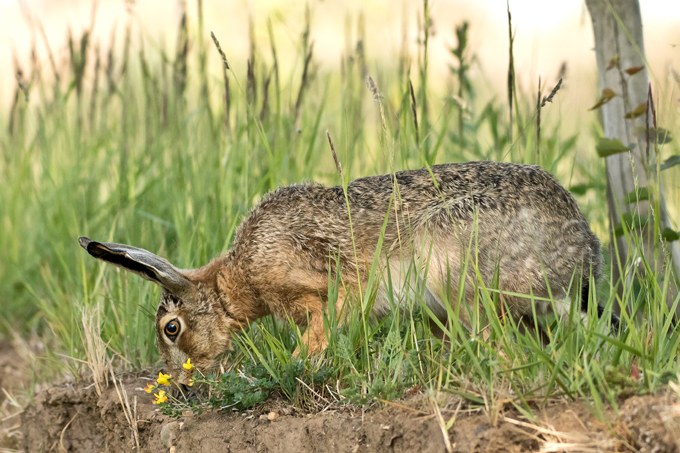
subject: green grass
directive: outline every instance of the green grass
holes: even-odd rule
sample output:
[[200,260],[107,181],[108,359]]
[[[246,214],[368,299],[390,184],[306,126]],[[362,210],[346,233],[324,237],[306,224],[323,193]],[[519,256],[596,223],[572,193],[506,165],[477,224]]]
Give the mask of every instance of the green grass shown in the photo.
[[[181,268],[198,267],[228,249],[239,221],[263,194],[279,186],[311,179],[334,186],[357,177],[438,163],[490,159],[542,165],[573,191],[582,210],[605,245],[609,242],[603,160],[596,156],[593,138],[602,134],[595,117],[572,111],[579,129],[568,130],[553,104],[543,107],[538,135],[534,95],[515,91],[512,131],[502,89],[487,101],[475,96],[473,69],[453,70],[453,90],[429,80],[422,46],[417,74],[399,63],[378,67],[367,61],[354,35],[349,37],[341,71],[328,70],[315,63],[307,27],[297,43],[298,54],[289,74],[280,72],[267,42],[256,49],[257,61],[250,78],[243,67],[227,70],[230,88],[228,125],[222,72],[204,62],[220,60],[206,33],[178,33],[192,43],[188,52],[181,38],[175,51],[167,53],[128,37],[122,48],[113,49],[110,70],[103,55],[100,72],[80,71],[75,53],[70,66],[58,67],[59,81],[45,71],[32,78],[29,91],[18,90],[16,106],[0,115],[0,300],[5,331],[39,335],[48,348],[38,367],[44,380],[64,373],[80,376],[86,368],[73,358],[84,359],[82,309],[101,308],[101,334],[117,367],[134,368],[160,365],[152,322],[159,288],[90,258],[77,244],[77,236],[136,245],[162,255]],[[248,407],[276,392],[302,406],[312,397],[363,403],[396,398],[409,388],[433,389],[462,396],[492,412],[508,399],[530,418],[532,408],[556,397],[587,398],[598,415],[623,392],[656,392],[677,375],[679,336],[665,303],[669,274],[651,266],[646,274],[632,276],[621,297],[623,331],[611,334],[608,316],[598,319],[593,309],[583,323],[575,309],[568,323],[540,320],[552,340],[546,347],[532,333],[522,334],[514,319],[495,316],[498,297],[492,282],[476,281],[475,313],[484,313],[467,328],[457,321],[463,294],[450,294],[446,345],[430,335],[428,308],[416,296],[412,315],[396,312],[379,321],[368,317],[378,282],[376,268],[345,328],[337,328],[337,313],[327,312],[330,344],[325,355],[301,361],[291,356],[302,335],[287,321],[264,318],[238,337],[230,358],[231,372],[219,383],[212,377],[201,377],[216,388],[210,399],[199,400],[212,407]],[[609,314],[618,301],[609,275],[591,293]],[[340,179],[324,131],[331,135],[344,174]],[[165,407],[169,411],[204,407],[181,399]],[[455,53],[457,64],[468,65],[470,49],[460,44]],[[677,189],[666,183],[671,212],[676,212]],[[363,81],[366,71],[376,82],[378,94],[371,93]],[[679,154],[676,141],[662,146],[662,154]],[[677,116],[670,114],[665,127],[678,134]],[[331,300],[343,282],[328,278]],[[671,88],[666,86],[661,102],[665,110],[671,102]],[[629,247],[639,241],[639,232],[626,230]],[[450,97],[455,92],[465,99],[467,111]],[[638,380],[631,379],[632,366],[642,371]]]

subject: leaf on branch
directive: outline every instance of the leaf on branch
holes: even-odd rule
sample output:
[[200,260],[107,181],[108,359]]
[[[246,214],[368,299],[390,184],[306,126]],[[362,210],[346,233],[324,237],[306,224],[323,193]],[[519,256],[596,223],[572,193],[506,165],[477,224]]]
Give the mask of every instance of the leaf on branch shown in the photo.
[[569,186],[569,191],[574,194],[577,195],[584,195],[587,191],[593,187],[591,184],[578,184],[570,187]]
[[612,69],[617,66],[620,61],[620,56],[621,55],[617,54],[610,59],[606,68],[606,71],[608,71],[611,69]]
[[[673,140],[672,134],[667,130],[663,128],[657,128],[653,129],[654,133],[654,138],[657,144],[667,144]],[[650,140],[651,138],[651,130],[650,132]]]
[[603,137],[598,139],[596,147],[597,154],[601,157],[608,157],[608,156],[624,152],[631,151],[632,147],[623,145],[621,141],[615,138],[613,139],[608,139]]
[[646,102],[639,105],[631,112],[627,113],[624,117],[626,119],[633,119],[638,117],[646,113],[648,107],[648,103]]
[[673,136],[667,129],[663,128],[655,128],[651,127],[648,129],[643,126],[639,126],[634,129],[635,134],[641,142],[646,142],[649,133],[649,137],[650,143],[655,143],[659,145],[667,144],[673,140]]
[[662,171],[670,168],[680,164],[680,155],[673,155],[667,159],[661,164],[660,169]]
[[661,233],[662,237],[668,242],[672,242],[677,240],[680,239],[680,234],[670,228],[666,227]]
[[626,230],[629,231],[636,229],[641,229],[645,227],[648,222],[648,219],[640,217],[638,213],[627,213],[622,215],[622,222],[617,224],[614,230],[615,236],[620,236],[624,234],[624,225],[625,223]]
[[626,195],[623,202],[626,204],[647,200],[649,199],[649,193],[647,187],[643,188],[640,188],[637,192],[633,191]]
[[592,107],[588,110],[593,110],[598,108],[607,103],[616,96],[616,94],[612,89],[606,88],[602,90],[602,92],[601,96],[598,102]]
[[624,70],[624,72],[625,72],[630,75],[633,75],[645,69],[645,66],[638,66],[636,67],[632,67]]

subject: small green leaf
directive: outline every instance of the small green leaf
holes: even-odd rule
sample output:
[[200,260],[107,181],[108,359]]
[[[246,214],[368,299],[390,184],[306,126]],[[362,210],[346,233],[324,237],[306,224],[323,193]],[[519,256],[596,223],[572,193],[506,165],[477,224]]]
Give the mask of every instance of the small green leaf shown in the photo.
[[648,103],[646,102],[639,105],[631,112],[630,112],[623,117],[626,119],[633,119],[638,117],[646,113],[648,108]]
[[633,203],[637,201],[643,201],[649,199],[649,193],[647,187],[641,188],[636,192],[634,191],[626,195],[624,199],[624,204],[628,204]]
[[602,90],[601,96],[597,103],[592,107],[588,110],[593,110],[598,108],[607,103],[616,96],[615,92],[611,89],[610,88],[606,88]]
[[666,227],[661,233],[662,237],[668,242],[672,242],[677,240],[680,239],[680,233],[679,233],[675,231],[670,228]]
[[621,141],[615,138],[613,139],[608,139],[603,137],[598,139],[596,147],[597,154],[601,157],[605,157],[619,153],[626,152],[631,150],[631,148],[623,145]]
[[575,195],[584,195],[588,190],[592,188],[592,185],[588,184],[579,184],[569,187],[569,191]]
[[608,71],[611,69],[612,69],[618,65],[620,61],[620,55],[618,54],[616,54],[610,59],[606,68],[606,71]]
[[662,171],[680,164],[680,155],[673,155],[664,161],[662,165],[660,166],[660,170]]

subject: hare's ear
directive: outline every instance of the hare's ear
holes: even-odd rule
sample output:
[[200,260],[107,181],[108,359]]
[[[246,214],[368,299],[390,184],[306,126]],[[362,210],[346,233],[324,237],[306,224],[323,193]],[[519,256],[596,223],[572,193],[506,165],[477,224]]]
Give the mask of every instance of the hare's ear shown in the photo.
[[114,243],[100,243],[81,236],[78,243],[91,255],[96,258],[123,268],[136,274],[147,280],[157,283],[172,293],[177,294],[190,289],[194,285],[181,272],[165,259],[145,250],[127,245]]

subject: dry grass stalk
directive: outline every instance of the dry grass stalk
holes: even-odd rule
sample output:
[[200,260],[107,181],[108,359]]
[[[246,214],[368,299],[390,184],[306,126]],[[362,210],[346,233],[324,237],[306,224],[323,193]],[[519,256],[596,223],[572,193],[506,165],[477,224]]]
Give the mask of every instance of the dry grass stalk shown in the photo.
[[64,447],[63,442],[64,435],[67,429],[79,414],[81,412],[76,412],[76,413],[69,421],[62,430],[60,434],[59,443],[58,445],[59,449],[59,453],[66,453],[69,451]]
[[416,138],[416,145],[419,146],[420,142],[418,122],[417,111],[417,107],[416,100],[412,83],[409,78],[409,86],[411,102],[411,107],[412,111],[415,130]]
[[115,64],[114,51],[116,35],[116,28],[114,24],[111,34],[109,51],[107,57],[107,61],[105,71],[107,81],[108,91],[108,99],[116,92],[116,84],[114,74]]
[[131,29],[132,25],[131,22],[128,22],[126,29],[123,46],[123,60],[120,75],[121,80],[127,72],[127,70],[129,59],[131,43]]
[[92,129],[96,123],[96,106],[98,97],[99,85],[99,75],[101,67],[101,56],[99,42],[95,46],[95,64],[93,78],[93,83],[90,102],[90,107],[89,120],[91,124]]
[[37,52],[36,44],[34,40],[31,47],[31,72],[30,81],[31,85],[38,84],[42,86],[42,66],[39,58]]
[[296,101],[295,108],[295,121],[297,122],[299,118],[302,101],[305,89],[308,84],[309,78],[309,68],[313,53],[314,43],[309,46],[305,60],[301,82]]
[[101,324],[100,309],[96,307],[91,308],[83,307],[81,320],[83,329],[82,334],[87,360],[87,365],[92,373],[93,381],[98,395],[101,395],[104,388],[108,386],[108,381],[107,368],[108,364],[106,351],[108,345],[101,339]]
[[71,67],[73,72],[76,91],[78,98],[81,98],[86,65],[87,65],[87,49],[89,41],[89,32],[85,31],[81,36],[78,49],[76,46],[71,30],[69,28],[68,35],[68,45]]
[[277,55],[274,36],[272,24],[270,19],[268,17],[267,23],[273,62],[273,67],[275,87],[275,93],[277,93],[277,112],[279,107],[278,102],[278,98],[280,91],[279,72]]
[[536,164],[540,165],[540,143],[541,121],[541,107],[545,104],[546,100],[545,98],[542,104],[541,101],[541,96],[542,94],[541,79],[539,75],[538,87],[537,100],[537,107],[536,120],[537,124],[536,131]]
[[435,399],[431,398],[430,402],[437,421],[441,430],[445,446],[447,453],[453,453],[453,447],[451,443],[450,438],[448,434],[447,424],[444,420],[438,405]]
[[219,53],[223,63],[224,92],[223,96],[225,108],[224,124],[227,130],[229,129],[230,105],[230,93],[228,71],[230,68],[225,54],[222,49],[218,40],[213,32],[211,32],[211,37]]
[[[379,110],[381,122],[382,132],[381,140],[382,144],[383,152],[387,151],[386,150],[387,142],[387,134],[386,119],[382,100],[383,96],[371,76],[366,76],[366,85],[373,97],[373,101],[379,105]],[[390,170],[392,170],[393,162],[390,162]]]
[[[331,405],[331,402],[326,398],[321,395],[303,381],[300,379],[296,377],[296,380],[313,395],[320,400],[324,401],[327,405]],[[315,404],[319,404],[315,401],[314,402]]]
[[246,97],[248,108],[252,109],[257,98],[257,90],[256,85],[255,74],[254,61],[249,59],[247,62],[247,68],[246,91]]
[[672,76],[672,77],[676,83],[680,86],[680,73],[674,68],[670,66],[669,67],[670,72]]
[[186,89],[187,79],[187,63],[189,47],[189,43],[186,11],[184,11],[180,23],[177,39],[175,60],[173,68],[173,78],[175,87],[175,91],[178,98],[182,98]]
[[338,174],[342,177],[342,168],[337,156],[335,149],[328,130],[326,130],[326,133],[332,153]]
[[256,61],[257,63],[256,52],[256,44],[255,29],[252,14],[249,14],[248,18],[249,32],[249,45],[250,45],[248,62],[246,95],[249,107],[254,108],[254,105],[257,101],[257,82],[255,77]]
[[[559,452],[579,452],[590,453],[588,452],[618,451],[621,441],[613,438],[607,439],[595,439],[584,433],[576,432],[562,432],[555,430],[550,424],[546,427],[505,417],[503,421],[507,422],[516,426],[529,429],[531,432],[520,430],[540,443],[540,452],[544,453]],[[535,435],[540,433],[541,437]]]
[[260,113],[259,118],[260,118],[260,122],[264,122],[265,117],[269,109],[269,87],[274,69],[273,67],[269,72],[266,78],[263,77],[263,99]]
[[134,404],[131,408],[128,396],[122,381],[117,382],[117,380],[113,371],[113,367],[109,364],[111,377],[122,408],[127,421],[130,427],[136,446],[137,451],[140,451],[139,436],[137,421],[137,397],[134,398]]
[[544,97],[543,98],[540,107],[544,107],[548,101],[552,103],[554,97],[557,93],[561,87],[563,80],[561,76],[559,80],[559,81],[548,96]]
[[48,57],[55,79],[56,85],[58,86],[60,78],[59,72],[58,72],[56,64],[52,50],[48,40],[41,22],[38,20],[38,30],[39,30],[44,43],[45,47],[47,51]]
[[214,33],[215,32],[211,32],[211,37],[221,57],[225,71],[230,69],[226,56],[221,47],[219,42]]
[[[505,377],[503,377],[497,391],[495,388],[491,388],[489,394],[480,385],[478,394],[482,397],[485,406],[484,411],[488,417],[490,425],[494,427],[498,426],[499,421],[502,420],[502,410],[505,406],[513,401],[513,399],[510,395],[510,384],[506,382]],[[480,332],[485,342],[487,342],[491,332],[486,327]]]
[[668,406],[665,410],[660,413],[665,426],[673,435],[678,451],[680,451],[680,378],[679,374],[678,379],[679,383],[673,382],[669,382],[669,387],[674,393],[676,402]]
[[507,6],[508,25],[509,45],[509,62],[507,78],[508,103],[509,107],[509,117],[508,138],[509,142],[512,142],[513,118],[513,101],[515,81],[514,55],[513,50],[514,39],[512,31],[511,15],[509,7],[509,0]]
[[14,94],[12,105],[10,111],[10,118],[8,127],[10,136],[15,136],[19,130],[21,122],[19,116],[21,112],[20,103],[21,95],[23,91],[26,103],[28,102],[28,85],[23,76],[23,72],[19,65],[17,58],[14,56],[15,67],[16,67],[15,77],[17,81],[17,87]]

